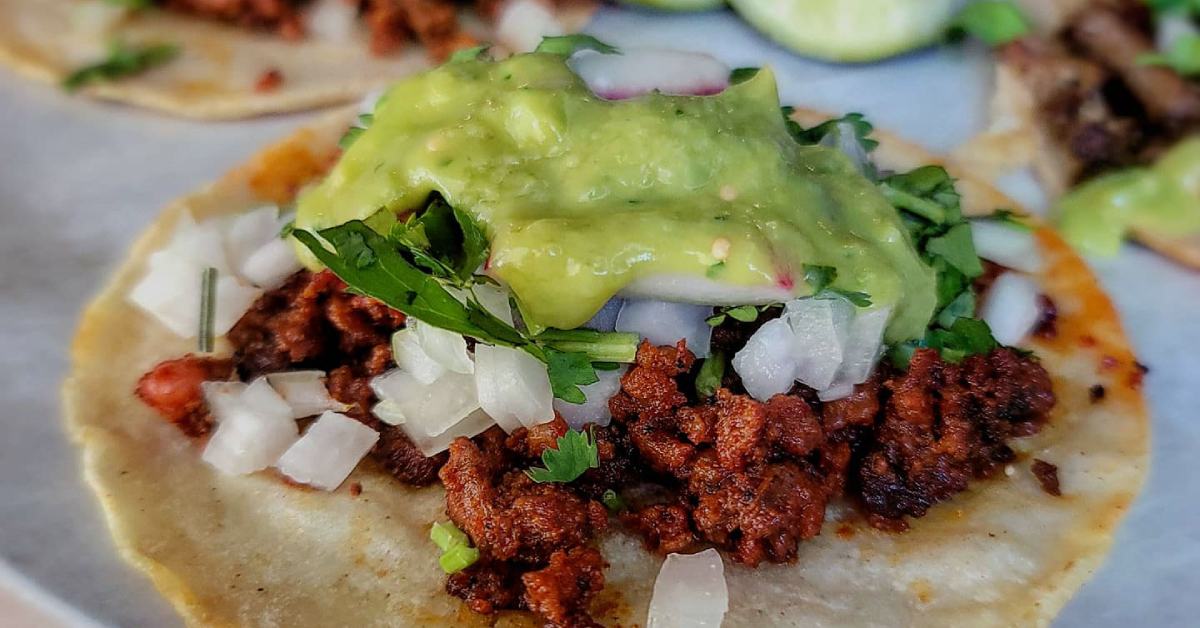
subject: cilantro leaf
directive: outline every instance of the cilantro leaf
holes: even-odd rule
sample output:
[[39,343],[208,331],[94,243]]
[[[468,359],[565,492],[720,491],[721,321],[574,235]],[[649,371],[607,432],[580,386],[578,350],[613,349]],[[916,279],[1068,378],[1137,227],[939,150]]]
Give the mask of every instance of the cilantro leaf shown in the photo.
[[1021,10],[1013,2],[1005,0],[976,0],[963,8],[952,22],[947,32],[947,38],[952,41],[960,41],[970,35],[991,46],[999,46],[1020,38],[1031,31],[1031,25]]
[[752,305],[744,305],[726,309],[725,312],[728,316],[738,321],[745,322],[752,322],[758,319],[759,312],[758,308]]
[[534,482],[541,483],[557,482],[562,483],[572,482],[588,470],[599,466],[599,459],[597,445],[590,431],[585,432],[570,430],[557,439],[555,448],[545,450],[541,457],[544,468],[531,468],[525,472]]
[[725,267],[726,263],[723,261],[718,261],[707,268],[705,273],[707,278],[712,279],[716,278],[721,272]]
[[541,43],[535,48],[534,52],[569,56],[584,50],[592,50],[604,54],[620,54],[619,49],[603,42],[590,35],[582,34],[543,37]]
[[937,225],[961,221],[960,196],[954,186],[954,181],[942,166],[923,166],[905,174],[897,174],[886,178],[880,183],[880,188],[886,198],[896,207],[914,214]]
[[726,368],[726,357],[721,351],[712,351],[709,356],[703,360],[695,381],[695,389],[698,397],[702,399],[712,397],[721,386]]
[[756,76],[760,69],[756,67],[740,67],[732,70],[729,78],[730,84],[735,85],[746,81]]
[[85,66],[73,72],[62,81],[62,87],[68,91],[75,91],[90,83],[115,80],[124,77],[136,75],[169,61],[178,56],[181,48],[172,44],[155,44],[143,46],[131,45],[120,41],[116,41],[111,44],[106,58],[96,63]]
[[550,384],[555,397],[574,404],[581,404],[586,402],[586,396],[579,387],[600,381],[587,355],[582,353],[570,353],[548,348],[544,350]]
[[975,250],[970,225],[964,222],[950,228],[945,234],[929,239],[924,247],[928,253],[942,257],[951,265],[968,278],[978,277],[983,274],[982,264]]
[[456,63],[481,59],[487,57],[492,44],[483,44],[477,46],[461,49],[454,52],[448,60],[448,63]]
[[935,319],[936,324],[944,328],[951,328],[958,319],[963,318],[970,318],[974,316],[976,308],[976,299],[973,290],[962,290],[956,297],[943,307]]
[[943,358],[951,362],[959,362],[963,359],[972,355],[985,354],[993,350],[999,346],[987,324],[981,320],[970,318],[958,318],[949,329],[931,329],[926,336],[925,342],[928,347],[939,350]]
[[806,129],[799,124],[789,119],[793,109],[785,106],[784,111],[790,122],[789,129],[794,139],[799,143],[809,145],[819,144],[829,136],[840,132],[840,128],[846,127],[852,130],[854,136],[866,152],[872,152],[878,145],[878,141],[869,138],[875,127],[860,113],[849,113],[839,118],[827,120],[815,126]]
[[819,265],[809,265],[804,265],[805,279],[812,289],[812,297],[819,299],[842,298],[847,300],[857,307],[863,308],[868,307],[872,304],[870,296],[862,292],[845,290],[831,287],[837,277],[837,271],[835,267]]
[[476,220],[466,212],[450,207],[440,195],[433,194],[423,210],[414,213],[404,222],[395,224],[390,233],[391,238],[406,248],[416,264],[429,271],[440,278],[449,280],[463,288],[473,282],[473,274],[487,258],[489,246],[482,228]]

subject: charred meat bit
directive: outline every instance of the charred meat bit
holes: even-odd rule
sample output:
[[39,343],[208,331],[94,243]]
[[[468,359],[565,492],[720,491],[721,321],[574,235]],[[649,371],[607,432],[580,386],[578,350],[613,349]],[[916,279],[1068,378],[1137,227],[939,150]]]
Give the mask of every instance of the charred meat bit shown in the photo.
[[190,354],[181,358],[165,361],[157,365],[139,379],[135,391],[140,399],[188,436],[197,437],[207,434],[211,429],[213,422],[204,399],[201,384],[207,381],[218,381],[227,380],[233,375],[233,364],[231,360],[205,357]]
[[1031,466],[1032,472],[1039,482],[1044,492],[1055,497],[1060,497],[1062,494],[1058,474],[1058,466],[1039,459],[1035,459]]
[[849,396],[822,404],[821,421],[824,429],[830,440],[843,442],[851,438],[854,432],[861,432],[874,427],[880,410],[881,373],[877,372],[865,382],[856,386]]
[[681,504],[655,504],[637,511],[623,513],[620,520],[624,525],[640,535],[647,550],[663,554],[684,552],[695,544],[697,540],[690,524],[690,513],[687,507]]
[[260,92],[269,92],[277,89],[283,84],[283,74],[278,68],[271,68],[260,74],[255,84],[255,91]]
[[520,573],[510,563],[503,561],[480,560],[467,568],[452,575],[447,580],[446,589],[449,594],[463,599],[469,608],[476,613],[487,615],[502,610],[522,609]]
[[987,476],[1015,457],[1005,442],[1010,437],[1034,433],[1046,418],[1055,400],[1048,375],[1036,361],[1005,348],[987,355],[970,357],[959,365],[944,363],[933,350],[917,350],[907,372],[885,383],[891,393],[883,419],[859,471],[859,493],[868,512],[892,520],[904,516],[923,516],[932,505],[965,489],[970,478]]
[[545,619],[547,626],[555,628],[579,628],[599,626],[587,613],[586,607],[595,594],[603,588],[605,580],[603,573],[606,563],[597,549],[580,547],[564,551],[557,551],[549,558],[549,565],[542,569],[524,574],[521,578],[524,588],[523,598],[527,608]]

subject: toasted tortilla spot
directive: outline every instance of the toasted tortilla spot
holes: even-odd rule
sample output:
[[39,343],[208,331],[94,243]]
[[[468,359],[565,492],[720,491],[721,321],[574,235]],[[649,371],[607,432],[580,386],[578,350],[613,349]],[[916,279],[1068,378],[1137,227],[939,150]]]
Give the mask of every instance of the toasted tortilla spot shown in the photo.
[[[115,276],[86,311],[72,348],[72,369],[63,389],[68,428],[83,452],[85,477],[102,503],[112,535],[125,558],[144,571],[191,625],[404,625],[534,626],[528,613],[507,612],[492,618],[475,615],[445,591],[427,526],[445,517],[442,488],[405,488],[371,464],[363,464],[351,476],[372,498],[355,498],[347,488],[332,492],[291,490],[265,472],[245,477],[223,476],[200,460],[198,447],[160,420],[131,394],[137,377],[158,361],[189,351],[190,343],[171,335],[125,300],[151,253],[165,243],[180,212],[191,210],[199,217],[242,211],[268,200],[250,181],[270,178],[267,194],[303,185],[293,171],[271,180],[261,159],[235,170],[213,186],[176,202],[142,235]],[[1021,457],[1054,460],[1070,499],[1048,496],[1029,473],[979,482],[897,535],[859,526],[851,538],[839,536],[839,521],[829,519],[820,537],[801,545],[798,563],[750,569],[730,564],[725,571],[731,599],[725,626],[822,625],[1045,626],[1105,557],[1116,525],[1141,487],[1147,463],[1148,418],[1140,391],[1120,385],[1136,366],[1115,311],[1084,263],[1050,229],[1040,229],[1037,236],[1048,264],[1040,284],[1060,308],[1060,338],[1034,342],[1060,400],[1050,424],[1038,435],[1013,442]],[[661,559],[646,552],[637,538],[616,530],[599,541],[609,567],[604,591],[593,603],[592,613],[605,624],[643,625]],[[317,156],[331,153],[355,112],[348,111],[332,116],[266,151],[275,156],[302,150]],[[1015,203],[949,164],[959,180],[967,211],[978,214]],[[905,169],[937,160],[914,146],[879,132],[881,167]],[[1104,354],[1118,357],[1119,366],[1097,376],[1095,367]],[[1111,390],[1103,404],[1091,404],[1089,390],[1098,383]],[[809,122],[827,117],[815,112],[799,112]]]

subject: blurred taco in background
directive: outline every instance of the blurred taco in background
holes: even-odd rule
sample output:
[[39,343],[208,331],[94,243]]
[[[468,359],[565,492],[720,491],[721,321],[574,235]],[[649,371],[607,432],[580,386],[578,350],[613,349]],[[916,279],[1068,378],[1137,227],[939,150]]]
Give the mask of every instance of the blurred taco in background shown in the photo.
[[188,117],[226,119],[306,109],[357,100],[397,79],[445,60],[454,51],[490,42],[514,52],[531,50],[543,36],[576,32],[589,20],[596,4],[593,0],[482,0],[472,3],[441,0],[73,0],[39,2],[0,0],[0,60],[29,76],[58,83],[91,96],[138,105]]
[[1032,21],[1033,33],[1001,43],[993,108],[993,132],[972,144],[969,156],[1004,167],[1031,164],[1051,199],[1053,217],[1066,238],[1086,253],[1113,255],[1128,232],[1145,244],[1182,263],[1200,268],[1200,138],[1200,35],[1193,3],[1160,0],[1058,0],[1019,3]]
[[344,111],[294,135],[208,189],[179,201],[152,225],[82,320],[64,393],[68,421],[120,548],[195,625],[727,625],[1046,625],[1102,560],[1146,470],[1148,424],[1138,365],[1107,297],[1079,258],[1052,231],[1009,211],[1014,204],[988,186],[851,114],[838,119],[781,106],[770,69],[730,69],[705,54],[616,48],[577,36],[545,41],[538,52],[495,61],[480,51],[395,84],[365,117]]

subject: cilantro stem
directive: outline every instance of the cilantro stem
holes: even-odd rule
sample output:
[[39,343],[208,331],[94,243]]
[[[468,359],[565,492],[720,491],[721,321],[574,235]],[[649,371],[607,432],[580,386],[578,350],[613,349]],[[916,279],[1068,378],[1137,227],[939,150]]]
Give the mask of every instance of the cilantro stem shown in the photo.
[[636,333],[604,332],[585,329],[565,330],[549,329],[534,337],[534,339],[555,350],[571,353],[583,353],[591,362],[607,362],[630,363],[635,360],[640,337]]
[[885,182],[878,187],[893,206],[909,211],[937,224],[945,222],[947,218],[946,210],[936,202],[895,188]]

